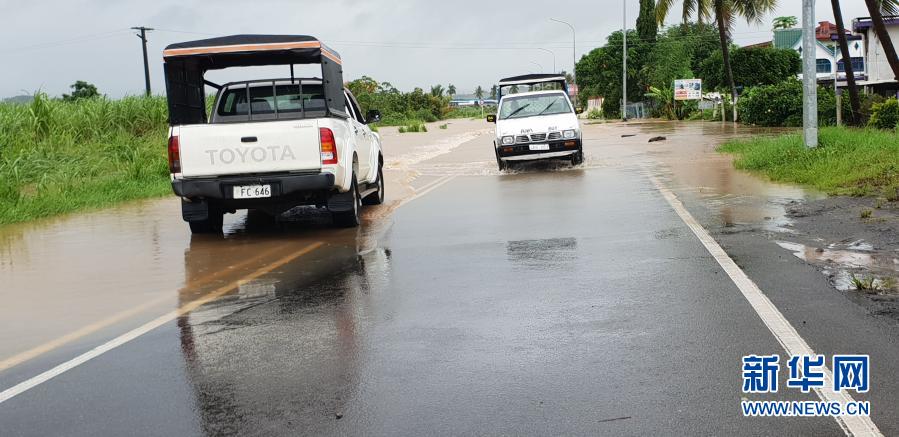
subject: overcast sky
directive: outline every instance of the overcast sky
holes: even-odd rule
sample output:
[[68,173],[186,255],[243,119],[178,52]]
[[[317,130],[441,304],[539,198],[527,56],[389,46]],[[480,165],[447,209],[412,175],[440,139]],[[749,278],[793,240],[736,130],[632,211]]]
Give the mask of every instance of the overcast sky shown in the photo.
[[[144,87],[140,41],[128,27],[144,25],[158,29],[149,34],[149,55],[154,93],[164,92],[161,51],[169,43],[240,33],[303,34],[314,35],[339,51],[344,61],[346,81],[366,74],[380,81],[388,81],[404,91],[436,84],[455,84],[460,92],[471,92],[478,84],[487,88],[500,77],[553,70],[553,56],[539,47],[555,53],[556,69],[572,69],[571,31],[567,26],[547,20],[550,16],[570,22],[577,29],[577,57],[602,44],[609,33],[621,28],[623,7],[621,0],[518,1],[346,0],[199,1],[195,0],[115,1],[101,0],[0,0],[0,97],[31,93],[39,88],[52,95],[60,95],[76,80],[90,81],[111,97],[141,93]],[[745,44],[771,40],[770,18],[783,15],[801,16],[801,0],[780,0],[780,7],[759,27],[740,21],[734,34],[736,44]],[[852,18],[867,15],[863,0],[842,0],[847,27]],[[833,20],[829,1],[817,0],[817,20]],[[628,26],[633,28],[638,11],[638,0],[628,0]],[[679,20],[679,5],[670,19],[671,24]]]

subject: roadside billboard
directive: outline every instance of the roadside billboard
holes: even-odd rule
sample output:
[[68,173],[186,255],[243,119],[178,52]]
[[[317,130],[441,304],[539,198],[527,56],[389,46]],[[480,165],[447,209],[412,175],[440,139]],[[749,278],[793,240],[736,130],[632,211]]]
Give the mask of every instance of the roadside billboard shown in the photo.
[[674,100],[702,100],[702,79],[680,79],[674,81]]

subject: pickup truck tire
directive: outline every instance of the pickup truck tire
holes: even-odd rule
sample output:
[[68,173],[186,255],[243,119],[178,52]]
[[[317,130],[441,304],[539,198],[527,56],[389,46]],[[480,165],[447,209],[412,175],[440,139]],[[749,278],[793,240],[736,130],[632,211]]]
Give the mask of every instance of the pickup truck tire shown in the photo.
[[379,165],[377,179],[376,183],[377,187],[377,191],[368,195],[362,199],[362,205],[379,205],[383,203],[385,196],[385,181],[384,181],[382,165]]
[[224,213],[220,209],[213,207],[209,207],[208,217],[204,220],[190,220],[188,223],[192,233],[197,234],[203,234],[220,233],[222,230]]
[[502,160],[499,156],[498,151],[495,150],[495,152],[497,164],[499,171],[504,171],[507,167],[507,166],[506,162]]
[[584,159],[583,151],[579,149],[576,153],[571,155],[571,161],[572,165],[579,165],[583,163]]
[[355,171],[352,176],[352,182],[350,192],[354,200],[352,209],[346,211],[332,212],[332,218],[333,222],[336,226],[349,228],[358,226],[361,222],[360,216],[361,202],[359,195],[357,180]]

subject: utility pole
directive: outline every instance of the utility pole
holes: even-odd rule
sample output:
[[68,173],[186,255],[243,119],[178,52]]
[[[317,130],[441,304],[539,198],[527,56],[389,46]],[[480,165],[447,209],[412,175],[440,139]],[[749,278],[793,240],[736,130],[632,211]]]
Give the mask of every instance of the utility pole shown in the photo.
[[139,30],[141,33],[136,35],[142,40],[143,57],[145,81],[146,95],[148,98],[151,94],[151,89],[149,67],[148,63],[147,46],[147,41],[146,32],[154,30],[153,28],[144,27],[143,25],[138,27],[132,27],[133,30]]
[[622,79],[622,120],[626,122],[628,118],[627,115],[627,15],[626,11],[627,5],[627,0],[623,0],[623,24],[622,28],[623,44],[623,49],[622,54],[623,58]]
[[[575,27],[571,24],[565,21],[559,20],[554,18],[550,18],[550,20],[555,22],[567,25],[571,29],[572,33],[572,58],[573,62],[571,74],[575,87],[577,87],[576,76],[576,32]],[[577,95],[575,93],[575,98]],[[578,91],[579,94],[579,88]]]
[[815,148],[818,144],[818,126],[816,60],[814,53],[816,53],[815,26],[815,0],[803,0],[802,42],[803,46],[803,121],[804,143],[807,148]]

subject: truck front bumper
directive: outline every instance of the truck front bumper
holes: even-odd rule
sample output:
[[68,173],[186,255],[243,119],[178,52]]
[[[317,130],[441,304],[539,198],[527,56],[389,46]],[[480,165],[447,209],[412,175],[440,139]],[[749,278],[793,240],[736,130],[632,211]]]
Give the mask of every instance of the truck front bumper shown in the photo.
[[327,173],[317,173],[313,174],[292,174],[257,176],[243,176],[188,179],[176,179],[172,181],[173,192],[181,198],[229,200],[233,200],[233,187],[249,185],[271,185],[272,193],[271,198],[286,197],[325,192],[329,191],[335,187],[335,178],[333,174]]
[[563,157],[570,155],[581,150],[581,139],[569,139],[556,141],[544,142],[539,144],[548,144],[549,150],[530,150],[531,144],[500,145],[496,147],[496,151],[499,158],[506,160],[524,160]]

